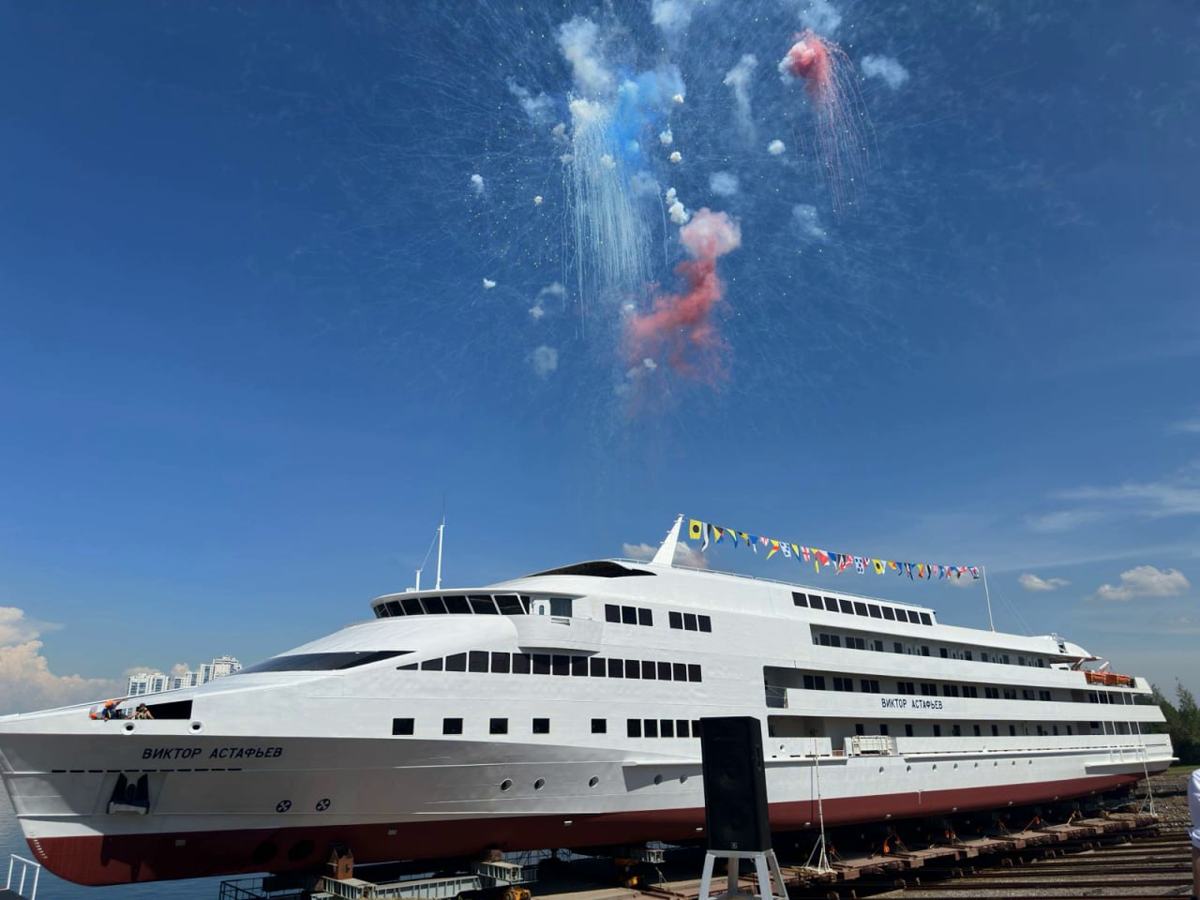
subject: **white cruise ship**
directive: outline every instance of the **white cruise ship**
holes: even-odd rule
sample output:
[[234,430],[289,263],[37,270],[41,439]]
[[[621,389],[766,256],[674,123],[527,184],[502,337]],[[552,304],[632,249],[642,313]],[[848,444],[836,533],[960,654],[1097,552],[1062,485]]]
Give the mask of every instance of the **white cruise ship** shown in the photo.
[[372,602],[374,617],[205,686],[121,702],[118,711],[146,700],[154,719],[106,718],[85,706],[0,717],[0,771],[34,855],[53,872],[75,882],[97,885],[255,871],[279,872],[318,867],[335,844],[350,848],[358,862],[479,856],[493,849],[568,848],[703,838],[704,819],[697,725],[706,716],[752,715],[762,719],[772,828],[808,829],[833,824],[941,814],[1087,796],[1131,784],[1171,764],[1171,742],[1149,728],[1163,721],[1145,680],[1083,669],[1097,658],[1058,636],[1022,636],[943,624],[930,608],[671,565],[679,523],[652,562],[601,559],[478,588],[384,595]]

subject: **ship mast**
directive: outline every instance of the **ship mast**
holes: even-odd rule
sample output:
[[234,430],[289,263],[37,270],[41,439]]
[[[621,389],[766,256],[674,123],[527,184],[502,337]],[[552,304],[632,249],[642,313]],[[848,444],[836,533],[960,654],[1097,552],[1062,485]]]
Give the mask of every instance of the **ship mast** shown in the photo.
[[683,514],[679,514],[651,561],[653,564],[672,566],[683,520]]

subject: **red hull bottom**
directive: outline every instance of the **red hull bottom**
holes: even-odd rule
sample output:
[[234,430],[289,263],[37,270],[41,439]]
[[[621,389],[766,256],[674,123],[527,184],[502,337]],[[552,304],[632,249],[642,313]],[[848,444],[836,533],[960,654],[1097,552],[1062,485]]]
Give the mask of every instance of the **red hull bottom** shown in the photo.
[[[313,868],[326,860],[334,843],[351,848],[358,863],[476,856],[494,847],[502,850],[583,847],[656,840],[668,842],[699,838],[704,822],[703,808],[576,816],[568,820],[560,815],[405,823],[32,839],[28,842],[37,859],[55,875],[84,885],[104,885],[268,871],[279,873]],[[1136,775],[1115,775],[1028,784],[824,800],[826,825],[916,817],[1050,801],[1100,793],[1137,781]],[[801,830],[817,821],[816,801],[770,804],[770,822],[775,831]]]

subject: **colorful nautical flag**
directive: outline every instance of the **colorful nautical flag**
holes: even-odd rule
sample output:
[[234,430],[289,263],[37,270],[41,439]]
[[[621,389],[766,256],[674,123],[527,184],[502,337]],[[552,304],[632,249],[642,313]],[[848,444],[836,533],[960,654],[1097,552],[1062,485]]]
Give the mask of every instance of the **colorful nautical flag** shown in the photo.
[[689,523],[689,538],[692,540],[700,540],[704,531],[704,524],[699,520],[691,519]]
[[883,560],[877,559],[873,559],[872,562],[873,568],[876,574],[882,575],[885,571],[885,564]]
[[766,558],[769,559],[778,552],[779,552],[780,546],[778,541],[774,540],[767,541],[767,539],[763,539],[765,546],[769,546],[769,551]]

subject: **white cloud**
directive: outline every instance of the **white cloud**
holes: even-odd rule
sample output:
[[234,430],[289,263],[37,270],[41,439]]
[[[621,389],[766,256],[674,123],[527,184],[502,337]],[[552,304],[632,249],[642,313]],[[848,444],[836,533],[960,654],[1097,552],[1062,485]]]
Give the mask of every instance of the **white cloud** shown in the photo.
[[493,289],[497,286],[497,282],[488,278],[484,277],[482,280],[482,285],[483,289],[488,290]]
[[783,154],[785,150],[785,145],[780,139],[774,139],[767,145],[767,152],[773,156],[777,156]]
[[478,195],[483,195],[485,187],[483,178],[479,173],[475,173],[470,176],[470,183],[473,191]]
[[893,90],[899,89],[910,77],[909,72],[899,61],[892,57],[876,55],[866,55],[861,62],[861,66],[864,76],[878,78]]
[[1097,521],[1105,516],[1099,510],[1061,510],[1030,517],[1027,521],[1028,527],[1035,532],[1048,533],[1058,533],[1072,530],[1077,527]]
[[520,106],[532,123],[541,125],[548,124],[554,117],[554,102],[552,98],[544,93],[534,94],[510,77],[506,82],[510,92],[517,100]]
[[558,368],[558,351],[554,348],[542,345],[534,349],[528,358],[534,371],[539,377],[546,378]]
[[561,283],[554,281],[542,288],[535,297],[534,304],[529,310],[530,316],[536,321],[546,316],[545,303],[546,298],[556,298],[561,299],[565,297],[566,291],[565,287]]
[[[676,545],[676,550],[673,560],[674,564],[695,568],[708,568],[707,559],[699,550],[682,541]],[[624,557],[636,559],[650,560],[657,551],[658,547],[643,543],[636,544],[626,543],[621,546]]]
[[1032,573],[1024,573],[1017,578],[1019,583],[1026,591],[1037,592],[1050,592],[1069,585],[1069,581],[1055,577],[1044,579]]
[[803,25],[824,36],[831,36],[841,24],[842,16],[829,0],[810,0],[802,5],[799,17]]
[[1173,569],[1161,570],[1152,565],[1142,565],[1121,573],[1119,585],[1105,583],[1096,591],[1096,597],[1104,600],[1125,601],[1140,597],[1166,597],[1177,596],[1191,589],[1189,581],[1180,571]]
[[737,194],[739,190],[739,180],[736,174],[725,171],[719,171],[711,174],[709,181],[710,190],[715,194],[719,196],[726,197],[732,196]]
[[664,199],[669,217],[674,224],[682,226],[686,224],[690,218],[690,214],[686,209],[684,205],[677,195],[676,189],[673,186],[666,191]]
[[756,128],[753,122],[749,89],[753,73],[758,64],[755,54],[746,54],[724,75],[723,84],[731,89],[734,100],[736,117],[739,127],[748,141],[753,142]]
[[1183,434],[1200,434],[1200,418],[1193,418],[1175,422],[1168,426],[1168,433]]
[[792,219],[795,226],[803,237],[808,240],[824,241],[828,239],[828,234],[820,222],[818,211],[815,206],[808,204],[797,204],[792,207]]
[[38,639],[49,626],[27,618],[23,610],[15,607],[0,607],[0,714],[66,705],[121,693],[123,686],[113,680],[84,678],[78,675],[57,675],[51,671],[47,660],[42,654],[43,643]]
[[[1200,484],[1192,472],[1185,472],[1173,478],[1150,482],[1129,482],[1111,487],[1086,487],[1058,492],[1056,496],[1061,499],[1098,503],[1111,502],[1140,515],[1150,518],[1163,518],[1179,516],[1200,515]],[[1100,511],[1093,511],[1093,515],[1098,515]]]
[[559,27],[557,38],[561,53],[571,66],[575,83],[585,93],[600,94],[611,90],[614,85],[614,77],[603,62],[598,27],[595,22],[585,17],[576,16]]

